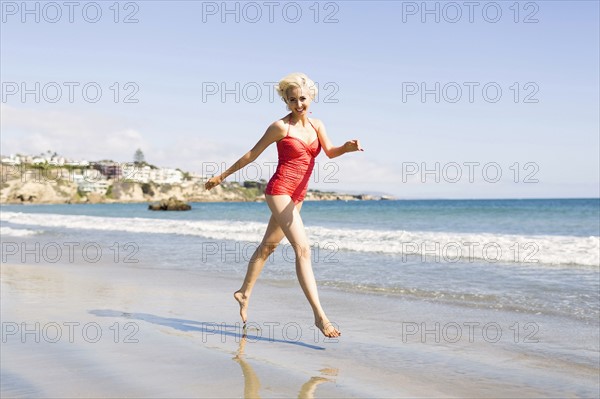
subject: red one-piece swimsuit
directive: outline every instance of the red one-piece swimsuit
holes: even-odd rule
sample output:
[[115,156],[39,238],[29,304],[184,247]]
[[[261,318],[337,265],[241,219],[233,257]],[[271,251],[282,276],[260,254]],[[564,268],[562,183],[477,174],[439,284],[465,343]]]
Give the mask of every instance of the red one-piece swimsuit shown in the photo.
[[[278,158],[278,164],[275,172],[266,187],[265,194],[272,195],[289,195],[296,204],[303,201],[307,191],[310,178],[314,167],[315,157],[319,154],[321,147],[318,136],[312,143],[308,144],[298,138],[289,135],[290,124],[288,119],[288,130],[286,136],[277,142]],[[312,127],[317,131],[313,124],[309,121]]]

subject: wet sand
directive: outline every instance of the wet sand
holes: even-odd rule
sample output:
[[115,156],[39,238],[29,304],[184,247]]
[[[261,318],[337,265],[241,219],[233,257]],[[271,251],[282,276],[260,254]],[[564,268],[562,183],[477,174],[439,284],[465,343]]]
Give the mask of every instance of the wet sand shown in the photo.
[[250,307],[248,328],[245,335],[239,322],[238,307],[232,296],[241,281],[202,273],[109,265],[1,264],[1,285],[2,350],[1,359],[2,397],[400,397],[589,397],[598,396],[598,348],[589,345],[598,334],[597,326],[568,326],[567,321],[538,316],[451,306],[392,297],[349,293],[321,288],[321,299],[331,319],[338,323],[343,335],[338,339],[325,339],[312,326],[311,311],[297,283],[259,280]]

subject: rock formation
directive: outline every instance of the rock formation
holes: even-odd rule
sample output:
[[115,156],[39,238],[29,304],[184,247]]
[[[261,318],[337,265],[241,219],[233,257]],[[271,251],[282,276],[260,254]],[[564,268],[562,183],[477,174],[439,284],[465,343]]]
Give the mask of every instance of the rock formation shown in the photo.
[[171,197],[167,200],[162,200],[156,204],[150,204],[148,207],[149,210],[156,211],[186,211],[191,209],[190,205],[180,200],[175,197]]
[[[47,173],[17,173],[3,166],[2,179],[0,187],[0,203],[80,203],[143,202],[158,202],[174,197],[186,202],[249,202],[264,201],[264,188],[265,182],[245,182],[243,185],[237,182],[225,182],[209,191],[204,188],[204,180],[198,178],[191,180],[186,180],[180,184],[171,184],[141,183],[124,180],[107,180],[108,188],[106,192],[83,192],[68,174],[63,175]],[[355,195],[309,190],[306,197],[306,201],[319,200],[355,200],[378,199],[367,195]]]

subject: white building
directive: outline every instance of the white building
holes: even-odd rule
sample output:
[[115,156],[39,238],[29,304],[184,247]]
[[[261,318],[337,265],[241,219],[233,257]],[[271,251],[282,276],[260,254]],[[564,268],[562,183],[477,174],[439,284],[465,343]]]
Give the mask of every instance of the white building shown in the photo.
[[183,173],[177,169],[165,168],[161,168],[153,169],[147,165],[143,166],[136,165],[132,163],[122,164],[122,179],[142,183],[146,183],[153,182],[159,184],[179,184],[183,182]]
[[84,180],[78,184],[78,188],[80,192],[87,193],[97,193],[101,195],[105,195],[110,185],[107,180],[100,180],[91,182]]
[[17,155],[12,154],[8,157],[2,157],[1,163],[10,165],[31,164],[44,164],[46,163],[53,166],[71,166],[88,167],[91,163],[85,160],[81,161],[74,161],[58,155],[51,155],[49,153],[34,156],[17,154]]
[[20,165],[22,161],[19,155],[15,156],[16,155],[12,154],[8,157],[4,157],[1,159],[1,163],[3,164],[12,165]]
[[72,176],[73,181],[77,184],[79,191],[85,193],[97,193],[101,195],[105,195],[110,185],[109,181],[98,171],[94,170],[89,170],[84,174],[74,173]]
[[50,165],[57,166],[61,166],[65,164],[65,158],[63,157],[55,156],[57,157],[52,156],[48,161],[49,166]]
[[158,184],[179,184],[183,182],[183,174],[180,170],[169,168],[160,168],[151,170],[150,175],[150,180]]
[[142,166],[136,165],[132,163],[126,163],[121,165],[121,169],[122,173],[121,175],[121,179],[126,180],[142,183],[148,183],[150,180],[150,174],[151,168],[148,166]]
[[90,164],[90,162],[86,160],[81,161],[67,160],[64,163],[65,166],[84,167],[88,167]]

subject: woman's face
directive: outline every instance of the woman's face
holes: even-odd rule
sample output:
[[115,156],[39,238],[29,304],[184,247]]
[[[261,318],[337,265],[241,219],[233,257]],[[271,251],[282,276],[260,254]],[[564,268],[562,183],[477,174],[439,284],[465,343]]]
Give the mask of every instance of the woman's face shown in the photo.
[[312,101],[311,97],[308,95],[307,90],[297,87],[291,87],[286,90],[286,94],[287,102],[289,108],[295,116],[306,115]]

